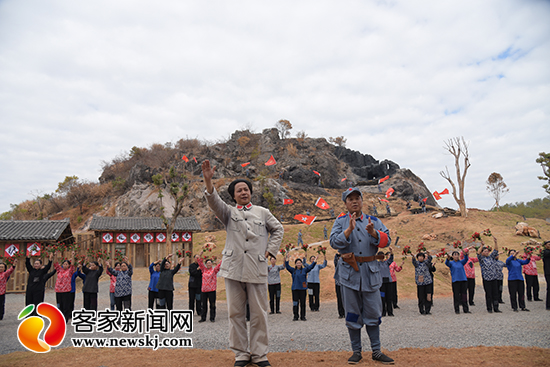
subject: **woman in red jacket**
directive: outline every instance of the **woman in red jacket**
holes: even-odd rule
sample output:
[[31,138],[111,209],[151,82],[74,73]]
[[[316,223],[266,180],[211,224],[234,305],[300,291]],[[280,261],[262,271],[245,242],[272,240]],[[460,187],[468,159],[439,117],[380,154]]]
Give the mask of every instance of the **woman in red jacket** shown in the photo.
[[210,304],[210,321],[215,323],[216,309],[216,298],[217,278],[217,274],[221,268],[222,261],[214,267],[211,259],[207,259],[203,261],[202,257],[197,259],[197,260],[202,273],[202,286],[201,290],[202,296],[202,312],[200,322],[206,321],[207,307],[208,301]]

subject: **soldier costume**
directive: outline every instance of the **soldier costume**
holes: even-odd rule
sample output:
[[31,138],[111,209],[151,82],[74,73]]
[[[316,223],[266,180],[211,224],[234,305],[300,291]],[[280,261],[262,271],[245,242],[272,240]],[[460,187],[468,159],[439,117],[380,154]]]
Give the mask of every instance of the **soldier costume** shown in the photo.
[[[391,241],[388,230],[378,218],[366,215],[361,211],[362,203],[362,194],[358,188],[350,188],[342,193],[342,200],[347,204],[346,200],[354,193],[359,196],[361,200],[358,212],[350,213],[336,219],[330,237],[330,245],[341,254],[338,265],[339,279],[346,316],[346,324],[348,328],[353,354],[347,362],[355,365],[362,357],[361,330],[364,324],[371,342],[372,356],[373,360],[385,363],[393,363],[393,359],[386,356],[381,352],[379,325],[381,321],[382,307],[380,292],[382,281],[378,259],[384,258],[375,256],[379,248],[383,248],[389,245]],[[355,227],[346,239],[345,231],[349,228],[352,215],[355,220]],[[377,238],[373,237],[365,227],[372,224]]]

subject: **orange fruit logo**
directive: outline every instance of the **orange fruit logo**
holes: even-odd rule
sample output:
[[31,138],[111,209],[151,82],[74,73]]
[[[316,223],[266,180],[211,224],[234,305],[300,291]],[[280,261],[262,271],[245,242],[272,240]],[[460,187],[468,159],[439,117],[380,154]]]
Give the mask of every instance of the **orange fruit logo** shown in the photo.
[[[36,353],[46,353],[50,351],[51,347],[55,347],[59,345],[63,342],[66,332],[66,321],[63,315],[57,308],[50,304],[42,302],[36,308],[37,314],[43,317],[34,316],[27,317],[33,312],[35,305],[30,305],[24,308],[18,316],[18,320],[24,319],[20,324],[17,331],[18,338],[21,344],[27,349]],[[44,327],[44,321],[43,316],[51,322],[44,334],[44,338],[40,340],[40,335]]]

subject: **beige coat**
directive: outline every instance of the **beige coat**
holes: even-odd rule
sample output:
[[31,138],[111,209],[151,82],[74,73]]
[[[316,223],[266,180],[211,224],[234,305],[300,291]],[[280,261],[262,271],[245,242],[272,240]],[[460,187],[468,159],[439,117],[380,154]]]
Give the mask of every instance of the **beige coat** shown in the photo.
[[284,231],[283,226],[271,213],[268,209],[250,204],[245,207],[230,206],[223,202],[215,189],[211,195],[205,190],[205,196],[210,207],[216,215],[226,227],[227,235],[225,247],[222,253],[222,264],[219,275],[225,278],[247,283],[267,283],[268,263],[265,255],[266,251],[275,256],[279,250]]

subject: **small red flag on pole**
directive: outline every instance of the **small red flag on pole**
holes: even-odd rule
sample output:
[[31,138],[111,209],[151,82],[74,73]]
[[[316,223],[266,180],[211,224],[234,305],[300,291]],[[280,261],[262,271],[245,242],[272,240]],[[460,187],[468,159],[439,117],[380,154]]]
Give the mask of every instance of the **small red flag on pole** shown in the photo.
[[276,160],[274,158],[272,154],[269,159],[265,164],[267,166],[275,165],[276,164]]

